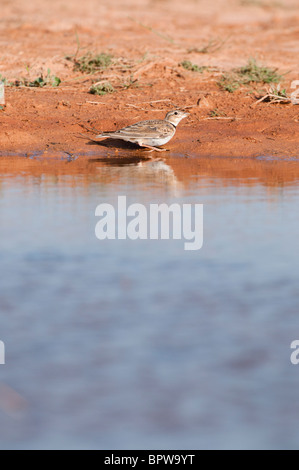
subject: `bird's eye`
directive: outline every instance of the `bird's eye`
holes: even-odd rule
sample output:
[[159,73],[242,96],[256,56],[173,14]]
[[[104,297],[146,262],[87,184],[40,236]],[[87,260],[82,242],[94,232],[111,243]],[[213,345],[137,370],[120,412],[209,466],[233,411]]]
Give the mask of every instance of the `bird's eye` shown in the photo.
[[174,115],[178,115],[178,112],[176,111],[175,110]]

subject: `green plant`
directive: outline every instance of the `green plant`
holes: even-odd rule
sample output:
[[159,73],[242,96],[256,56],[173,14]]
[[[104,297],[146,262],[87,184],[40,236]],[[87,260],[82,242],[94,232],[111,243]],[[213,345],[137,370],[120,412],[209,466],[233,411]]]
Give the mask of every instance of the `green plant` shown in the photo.
[[11,82],[6,78],[0,74],[0,83],[1,83],[7,86],[13,86],[13,83]]
[[245,66],[240,68],[235,69],[234,68],[232,72],[223,74],[218,82],[218,86],[223,89],[232,93],[236,90],[242,85],[248,85],[251,83],[277,83],[282,79],[281,75],[277,73],[277,69],[270,68],[265,66],[258,65],[255,59],[251,58]]
[[248,62],[246,66],[240,68],[235,70],[237,74],[241,77],[243,83],[246,84],[251,82],[274,83],[278,83],[282,77],[277,73],[277,69],[270,68],[265,66],[258,65],[255,59],[251,58]]
[[287,89],[284,89],[280,90],[280,83],[276,86],[272,85],[268,87],[265,95],[265,91],[263,89],[262,95],[261,97],[257,97],[258,99],[254,105],[256,105],[262,102],[279,103],[287,103],[298,104],[299,102],[296,98],[292,96],[292,93],[289,97],[286,90]]
[[289,98],[287,93],[286,89],[284,89],[280,90],[280,85],[279,83],[276,87],[272,85],[269,90],[269,93],[277,97],[282,98]]
[[91,52],[87,52],[87,53],[79,58],[74,58],[74,69],[84,73],[92,74],[98,71],[103,70],[107,68],[111,65],[112,61],[112,56],[108,54],[104,53],[96,54],[92,54]]
[[31,67],[29,63],[25,63],[24,65],[27,72],[29,75]]
[[0,82],[4,83],[2,84],[7,84],[7,79],[0,74]]
[[229,92],[232,93],[237,90],[240,86],[240,82],[236,76],[232,73],[226,73],[221,76],[221,77],[219,81],[217,82],[219,87],[224,90]]
[[189,48],[186,52],[191,53],[195,52],[196,53],[207,54],[211,52],[215,52],[220,49],[224,45],[227,40],[227,39],[222,40],[220,39],[212,39],[208,41],[208,43],[200,48],[196,47]]
[[32,80],[26,79],[28,78],[23,78],[17,79],[9,84],[10,86],[14,86],[37,87],[41,87],[48,86],[57,87],[61,84],[61,79],[55,75],[51,75],[51,73],[50,69],[47,70],[47,74],[45,77],[42,72],[36,79]]
[[89,92],[92,94],[99,95],[104,95],[108,93],[112,93],[115,91],[113,87],[110,83],[111,82],[107,82],[103,83],[96,83],[93,85],[91,87]]
[[211,116],[209,117],[225,117],[227,113],[219,111],[218,108],[214,108],[214,109],[210,111],[209,115]]
[[6,79],[0,75],[0,81],[2,81],[5,85],[13,87],[13,86],[20,87],[18,86],[33,87],[39,87],[50,86],[55,87],[59,86],[61,82],[60,78],[54,75],[51,75],[51,70],[49,69],[48,68],[47,73],[45,77],[42,72],[38,77],[33,80],[31,80],[27,78],[23,78],[15,79],[14,81],[10,82]]
[[201,66],[201,67],[197,65],[192,63],[191,61],[185,60],[178,65],[180,65],[185,69],[194,72],[198,72],[202,73],[205,70],[209,68],[206,66]]
[[125,82],[123,82],[122,87],[122,88],[127,89],[133,87],[138,87],[138,80],[133,78],[133,75],[131,75],[129,79]]
[[31,87],[39,87],[50,86],[55,87],[59,86],[61,82],[60,78],[54,75],[51,75],[51,73],[50,69],[47,70],[47,74],[44,78],[43,74],[42,74],[34,80],[33,81],[23,80],[26,82],[25,85]]

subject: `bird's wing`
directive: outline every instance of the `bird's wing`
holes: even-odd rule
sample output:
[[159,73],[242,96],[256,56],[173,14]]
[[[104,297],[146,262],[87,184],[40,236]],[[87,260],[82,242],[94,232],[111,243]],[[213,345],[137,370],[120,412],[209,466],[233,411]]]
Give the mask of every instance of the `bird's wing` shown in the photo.
[[174,134],[175,128],[170,123],[160,120],[152,120],[148,121],[142,121],[113,132],[105,132],[96,137],[111,137],[123,139],[129,139],[133,138],[136,139],[145,137],[150,138],[162,138],[168,136],[172,131]]

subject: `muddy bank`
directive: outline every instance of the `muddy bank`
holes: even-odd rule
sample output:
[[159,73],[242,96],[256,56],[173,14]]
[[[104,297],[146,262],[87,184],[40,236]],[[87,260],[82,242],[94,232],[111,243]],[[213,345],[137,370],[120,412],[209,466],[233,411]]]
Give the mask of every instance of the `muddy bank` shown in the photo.
[[[262,103],[255,106],[256,98],[267,89],[266,85],[244,86],[233,93],[220,89],[217,83],[223,72],[244,65],[251,56],[283,73],[282,84],[289,94],[293,80],[299,79],[298,59],[299,7],[296,1],[287,0],[281,4],[274,2],[247,2],[234,0],[211,2],[190,0],[186,2],[152,1],[135,2],[130,0],[124,5],[117,0],[98,3],[93,0],[88,0],[83,8],[79,1],[53,2],[46,9],[35,0],[25,3],[14,0],[4,3],[0,37],[1,55],[0,72],[10,83],[22,77],[32,80],[49,69],[62,80],[59,87],[30,88],[10,86],[6,88],[6,106],[0,112],[1,152],[49,152],[65,152],[78,154],[90,151],[90,142],[78,134],[87,133],[84,127],[92,126],[100,131],[111,130],[144,119],[163,117],[168,110],[177,107],[189,108],[190,117],[181,123],[174,138],[166,146],[172,153],[197,157],[214,156],[239,157],[275,156],[280,158],[299,156],[299,105]],[[88,51],[105,51],[116,59],[113,67],[92,75],[73,70],[73,61],[66,59],[76,53],[78,57]],[[89,92],[91,86],[96,80],[112,82],[115,92],[102,96],[93,96]],[[100,145],[91,147],[100,156],[117,155],[120,149]],[[186,59],[201,67],[208,67],[201,72],[187,71],[180,65]],[[137,149],[127,151],[144,152]]]

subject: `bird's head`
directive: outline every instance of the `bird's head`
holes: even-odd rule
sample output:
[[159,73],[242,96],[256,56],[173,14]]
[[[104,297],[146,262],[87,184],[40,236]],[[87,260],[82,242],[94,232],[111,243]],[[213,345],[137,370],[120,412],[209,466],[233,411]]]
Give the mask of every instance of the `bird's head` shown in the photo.
[[178,124],[181,120],[189,115],[190,114],[181,110],[172,110],[166,114],[165,120],[171,123],[175,126],[179,125]]

